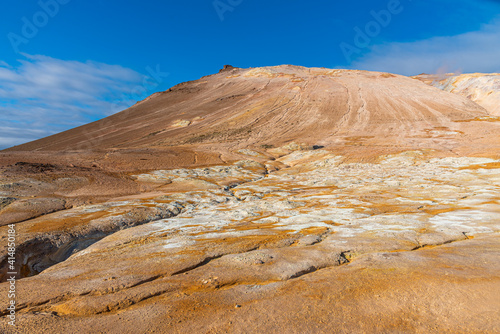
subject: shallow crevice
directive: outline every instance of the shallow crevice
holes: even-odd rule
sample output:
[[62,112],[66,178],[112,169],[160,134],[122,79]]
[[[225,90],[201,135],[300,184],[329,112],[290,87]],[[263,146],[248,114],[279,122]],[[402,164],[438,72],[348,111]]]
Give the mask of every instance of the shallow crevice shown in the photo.
[[209,263],[213,260],[220,258],[227,254],[222,254],[220,255],[214,256],[205,258],[204,260],[198,263],[188,267],[175,272],[170,275],[170,276],[174,276],[186,273],[193,270],[208,264]]
[[470,240],[474,237],[472,237],[467,235],[467,232],[462,232],[462,233],[464,236],[464,238],[460,238],[447,240],[440,243],[432,244],[419,244],[421,243],[417,241],[418,245],[411,249],[410,251],[414,251],[426,248],[431,248],[445,245],[450,244],[456,242]]
[[[16,261],[18,273],[16,279],[21,279],[37,275],[46,269],[54,265],[64,261],[73,255],[84,250],[90,246],[106,237],[119,231],[163,219],[175,217],[183,212],[184,207],[177,203],[175,205],[159,206],[152,208],[138,208],[143,217],[136,217],[137,212],[133,210],[119,218],[111,217],[98,226],[91,229],[85,230],[82,234],[58,232],[46,235],[42,237],[38,236],[28,240],[17,246],[16,253]],[[8,258],[7,254],[3,254],[0,258],[0,283],[5,282],[7,278],[8,266]]]

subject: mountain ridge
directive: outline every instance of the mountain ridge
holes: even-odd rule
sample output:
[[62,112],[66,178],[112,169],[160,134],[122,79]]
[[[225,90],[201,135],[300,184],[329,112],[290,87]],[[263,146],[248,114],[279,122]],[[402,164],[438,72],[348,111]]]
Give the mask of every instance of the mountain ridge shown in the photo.
[[488,112],[482,107],[466,98],[431,87],[411,78],[390,73],[303,67],[288,65],[244,69],[231,67],[217,73],[177,85],[166,91],[155,93],[130,108],[101,120],[45,138],[4,150],[4,152],[25,151],[68,151],[136,149],[153,148],[157,149],[184,146],[194,146],[205,149],[207,145],[223,150],[267,146],[277,147],[294,142],[338,148],[350,143],[355,137],[360,146],[396,147],[424,147],[438,149],[443,145],[454,147],[463,146],[463,141],[478,141],[477,129],[483,126],[489,128],[493,125],[484,123],[479,127],[473,121],[488,116]]

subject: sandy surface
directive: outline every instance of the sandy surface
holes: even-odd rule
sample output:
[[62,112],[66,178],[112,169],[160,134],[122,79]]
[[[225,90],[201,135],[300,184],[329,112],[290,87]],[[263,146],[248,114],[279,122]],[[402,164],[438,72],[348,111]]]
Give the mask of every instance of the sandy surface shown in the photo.
[[[498,234],[500,227],[500,122],[497,116],[465,97],[435,88],[415,79],[383,73],[280,66],[270,68],[232,69],[158,93],[127,110],[103,120],[0,153],[0,281],[5,282],[7,269],[6,224],[15,223],[17,238],[17,327],[14,331],[3,318],[0,331],[7,333],[496,333],[500,332],[500,266]],[[5,315],[8,283],[0,283],[1,313]]]

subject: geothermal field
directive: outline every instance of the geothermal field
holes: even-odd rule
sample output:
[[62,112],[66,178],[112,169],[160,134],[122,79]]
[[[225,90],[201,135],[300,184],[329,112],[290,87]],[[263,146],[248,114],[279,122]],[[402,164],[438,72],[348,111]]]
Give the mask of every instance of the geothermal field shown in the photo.
[[[17,328],[1,322],[1,333],[500,333],[500,74],[474,74],[407,77],[391,73],[283,66],[244,69],[226,66],[218,73],[159,92],[121,112],[95,122],[0,152],[0,296],[7,296],[11,287],[9,272],[16,271]],[[16,234],[15,267],[9,267],[8,235]],[[8,304],[2,303],[1,315],[9,316]]]

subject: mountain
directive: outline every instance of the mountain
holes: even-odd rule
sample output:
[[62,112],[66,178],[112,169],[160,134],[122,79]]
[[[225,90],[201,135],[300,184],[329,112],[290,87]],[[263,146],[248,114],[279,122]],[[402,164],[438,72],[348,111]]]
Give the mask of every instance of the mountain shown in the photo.
[[496,73],[488,74],[474,73],[472,74],[465,74],[457,75],[449,74],[444,76],[430,75],[422,75],[413,77],[445,91],[461,95],[477,103],[486,109],[490,115],[500,116],[500,74]]
[[439,150],[471,150],[471,141],[483,149],[484,135],[489,136],[496,125],[472,122],[488,115],[486,110],[468,99],[433,88],[407,77],[385,73],[290,66],[243,69],[229,67],[217,74],[175,86],[167,91],[154,94],[126,110],[96,122],[7,150],[11,151],[59,151],[149,149],[162,149],[182,146],[190,150],[217,150],[224,152],[251,147],[277,147],[293,142],[342,150],[346,146],[377,147],[377,153],[423,147]]

